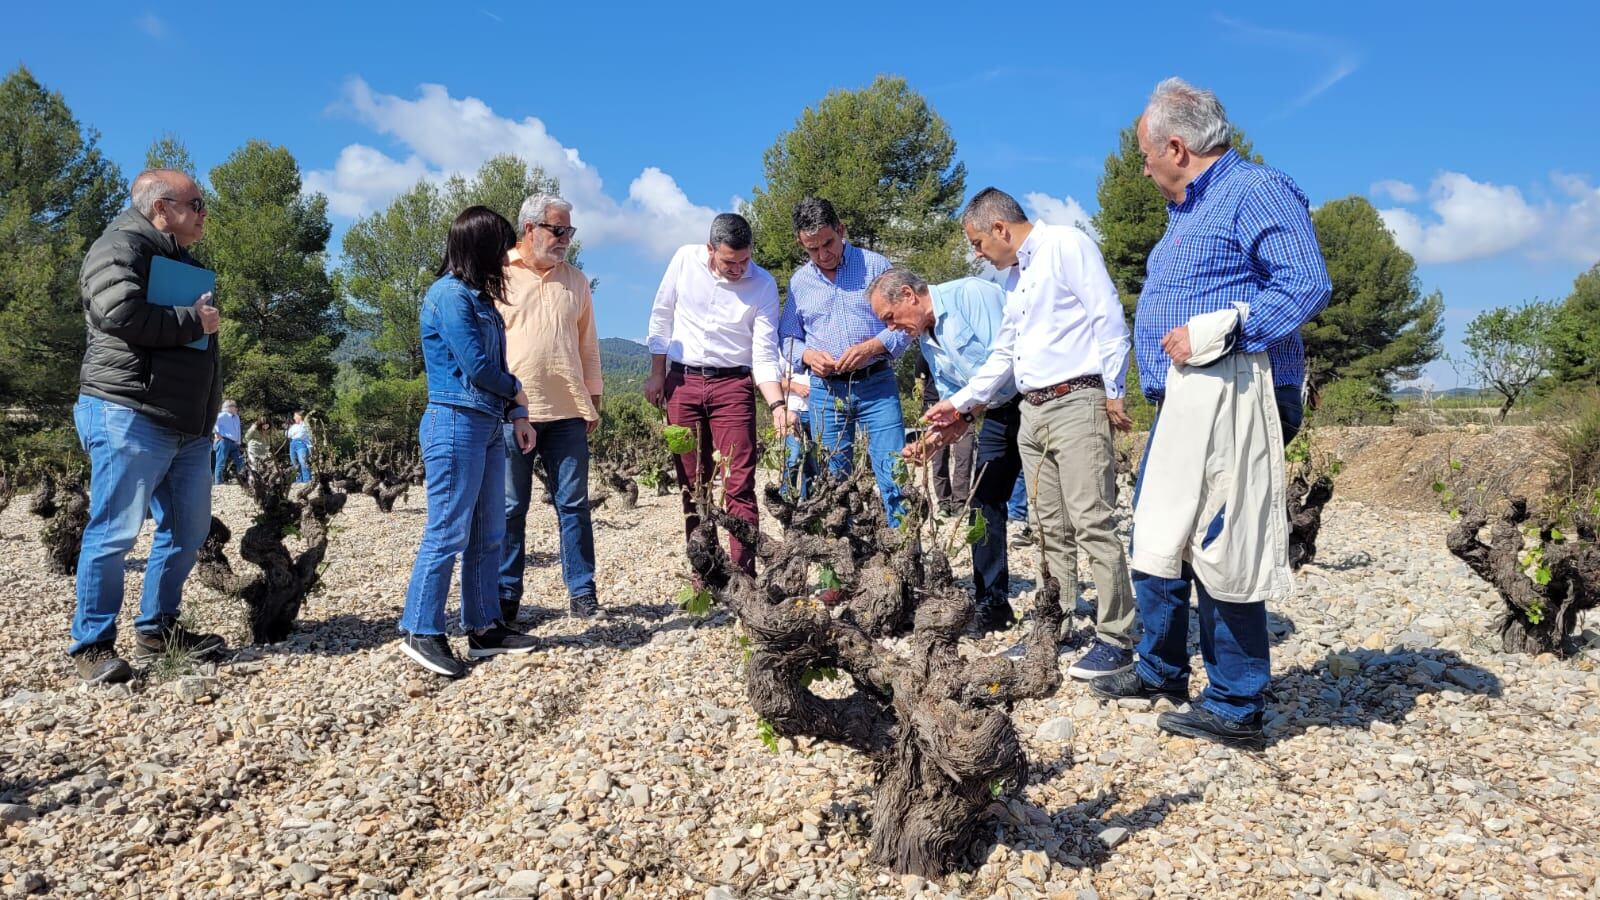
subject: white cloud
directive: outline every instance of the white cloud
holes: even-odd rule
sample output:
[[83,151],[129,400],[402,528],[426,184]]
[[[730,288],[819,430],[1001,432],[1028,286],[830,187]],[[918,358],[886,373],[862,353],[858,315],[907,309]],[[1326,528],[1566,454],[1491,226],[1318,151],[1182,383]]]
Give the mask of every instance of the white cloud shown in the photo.
[[1361,56],[1340,39],[1319,34],[1264,27],[1215,13],[1213,18],[1240,39],[1267,46],[1299,56],[1321,56],[1326,62],[1328,67],[1313,84],[1296,97],[1280,115],[1285,115],[1305,106],[1358,69],[1361,62]]
[[606,193],[599,172],[583,160],[578,150],[562,145],[536,116],[515,120],[497,115],[485,102],[473,97],[454,98],[443,85],[423,84],[415,100],[379,93],[360,78],[348,82],[335,111],[347,114],[405,148],[408,154],[403,161],[364,144],[346,146],[332,168],[307,173],[306,187],[329,195],[331,211],[351,217],[382,208],[392,197],[421,178],[441,180],[453,174],[471,174],[487,159],[499,154],[514,154],[542,167],[546,174],[559,180],[563,196],[574,204],[574,220],[588,246],[625,242],[636,244],[655,256],[667,256],[679,245],[703,239],[716,210],[693,203],[670,175],[655,167],[645,168],[629,185],[626,199],[619,200]]
[[1092,223],[1090,215],[1076,199],[1070,196],[1059,198],[1043,193],[1036,192],[1024,195],[1022,202],[1033,218],[1051,225],[1072,225],[1082,229],[1098,242],[1101,238]]
[[1420,198],[1420,194],[1414,186],[1406,182],[1393,179],[1385,179],[1372,184],[1369,189],[1369,194],[1375,198],[1387,197],[1398,203],[1408,204],[1417,202]]
[[[1568,260],[1588,264],[1600,258],[1600,191],[1584,176],[1558,173],[1551,176],[1555,197],[1539,204],[1529,202],[1518,187],[1479,182],[1459,172],[1444,172],[1435,177],[1427,193],[1428,216],[1400,207],[1380,210],[1380,215],[1400,245],[1424,264],[1449,263],[1489,257],[1516,250],[1534,258]],[[1401,203],[1416,203],[1416,192],[1403,182],[1381,181],[1371,187],[1374,197],[1386,194]]]
[[165,23],[154,13],[147,11],[138,18],[136,23],[138,28],[151,38],[160,39],[165,38],[168,32]]

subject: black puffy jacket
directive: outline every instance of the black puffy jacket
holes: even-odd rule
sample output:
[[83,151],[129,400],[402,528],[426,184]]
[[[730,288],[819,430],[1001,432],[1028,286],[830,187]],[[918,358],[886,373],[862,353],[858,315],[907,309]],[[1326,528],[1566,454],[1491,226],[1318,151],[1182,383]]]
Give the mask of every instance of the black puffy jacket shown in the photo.
[[195,264],[171,235],[158,231],[145,216],[131,208],[119,215],[90,247],[80,273],[80,287],[87,325],[87,347],[80,373],[80,392],[134,409],[163,425],[190,436],[209,436],[220,407],[222,384],[218,343],[214,336],[204,351],[186,346],[204,335],[200,319],[190,306],[167,307],[147,302],[146,295],[151,261],[156,255]]

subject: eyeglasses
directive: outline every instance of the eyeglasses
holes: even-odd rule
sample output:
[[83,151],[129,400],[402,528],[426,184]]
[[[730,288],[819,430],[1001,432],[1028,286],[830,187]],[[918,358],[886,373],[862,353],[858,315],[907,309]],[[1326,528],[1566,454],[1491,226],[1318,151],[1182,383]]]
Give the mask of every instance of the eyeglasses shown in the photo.
[[554,225],[543,223],[539,223],[535,226],[549,231],[556,239],[568,238],[572,237],[578,229],[574,226],[568,226]]
[[166,197],[158,198],[171,203],[184,203],[190,207],[195,213],[200,213],[205,211],[205,202],[203,197],[198,196],[187,201],[180,200],[176,198]]

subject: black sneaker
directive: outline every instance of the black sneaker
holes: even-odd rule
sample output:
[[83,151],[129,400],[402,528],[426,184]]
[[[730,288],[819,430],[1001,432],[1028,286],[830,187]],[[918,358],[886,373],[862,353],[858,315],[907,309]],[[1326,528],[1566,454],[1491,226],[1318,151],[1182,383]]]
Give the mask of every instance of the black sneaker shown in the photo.
[[976,623],[978,628],[985,632],[1009,630],[1017,621],[1014,611],[1010,603],[1002,600],[998,602],[985,604],[979,606],[976,613]]
[[1234,748],[1250,750],[1262,750],[1265,746],[1265,737],[1258,717],[1241,721],[1228,720],[1199,706],[1194,706],[1184,712],[1164,712],[1157,717],[1157,725],[1160,729],[1174,734],[1209,740]]
[[481,634],[470,634],[468,640],[468,657],[478,659],[506,653],[521,654],[533,651],[538,645],[537,638],[517,632],[497,623]]
[[459,678],[465,675],[467,670],[464,664],[454,654],[444,634],[430,635],[408,634],[402,643],[402,651],[423,667],[437,674],[452,678]]
[[113,684],[127,682],[132,676],[132,668],[128,663],[117,655],[113,641],[103,641],[80,648],[77,652],[70,654],[77,672],[84,682],[91,684]]
[[586,618],[594,618],[599,614],[600,610],[596,594],[586,594],[576,597],[569,598],[569,615],[573,617]]
[[1152,687],[1146,683],[1132,668],[1114,674],[1097,677],[1089,682],[1090,691],[1101,697],[1112,700],[1130,698],[1154,700],[1164,698],[1176,705],[1181,705],[1189,700],[1186,694],[1175,691]]
[[181,649],[184,653],[202,660],[208,660],[220,655],[226,648],[226,643],[220,635],[190,631],[179,624],[174,623],[154,634],[138,633],[135,638],[135,658],[147,659],[163,655],[171,648]]
[[1027,548],[1035,543],[1035,538],[1030,526],[1024,526],[1010,542],[1010,546],[1018,549]]

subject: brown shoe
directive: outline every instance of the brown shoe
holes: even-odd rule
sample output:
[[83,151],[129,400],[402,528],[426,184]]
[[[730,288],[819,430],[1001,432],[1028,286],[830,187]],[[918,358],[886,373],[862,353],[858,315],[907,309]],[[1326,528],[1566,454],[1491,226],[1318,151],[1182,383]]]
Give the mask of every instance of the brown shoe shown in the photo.
[[118,656],[112,641],[104,641],[99,643],[88,645],[71,654],[77,673],[87,684],[113,684],[127,682],[132,676],[132,668],[126,661]]
[[192,632],[178,624],[174,623],[156,634],[136,634],[135,647],[135,658],[145,659],[163,655],[171,647],[179,648],[187,654],[206,661],[220,655],[227,647],[221,635]]

